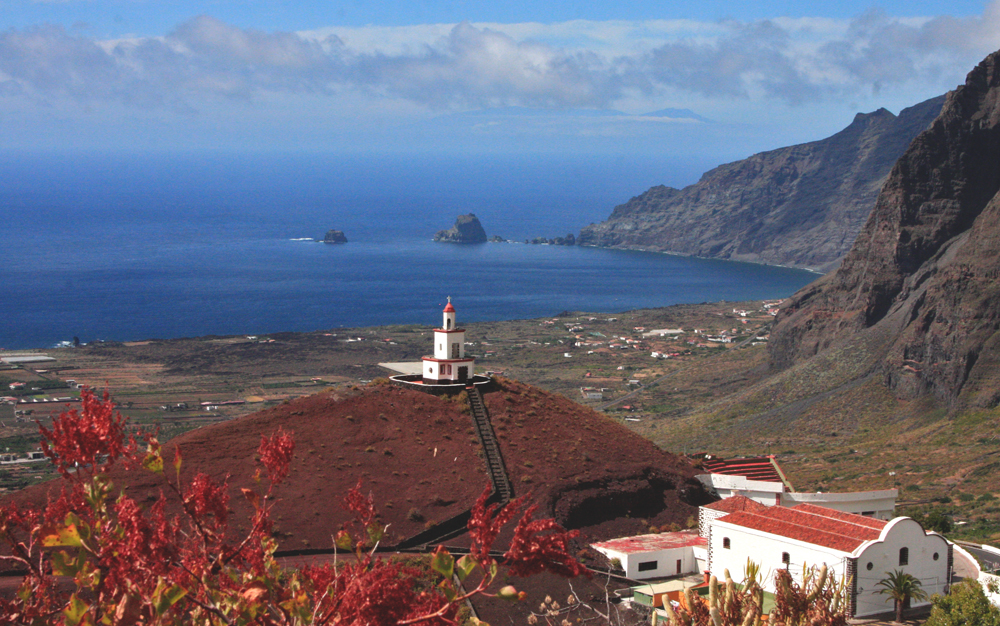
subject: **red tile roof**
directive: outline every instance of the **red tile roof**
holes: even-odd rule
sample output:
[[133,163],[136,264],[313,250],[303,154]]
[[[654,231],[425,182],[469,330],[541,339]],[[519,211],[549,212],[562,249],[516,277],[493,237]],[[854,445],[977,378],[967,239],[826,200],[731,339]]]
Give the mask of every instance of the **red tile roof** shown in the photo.
[[883,528],[887,525],[887,521],[839,511],[825,507],[806,503],[794,506],[793,510],[820,515],[862,526],[866,526],[876,530],[880,533]]
[[707,509],[729,513],[738,512],[754,512],[768,509],[768,507],[755,501],[743,496],[734,496],[703,506]]
[[626,554],[631,554],[691,546],[707,546],[707,540],[699,536],[697,531],[690,530],[667,533],[652,534],[621,538],[590,544],[595,548],[611,550]]
[[757,512],[740,511],[731,513],[718,519],[725,522],[770,533],[792,539],[851,553],[866,541],[878,539],[882,529],[887,522],[807,504],[803,504],[792,508],[778,506],[768,507],[763,511]]
[[754,457],[750,458],[741,458],[725,460],[718,458],[704,459],[701,466],[709,473],[742,476],[752,480],[771,482],[784,482],[776,465],[771,457]]

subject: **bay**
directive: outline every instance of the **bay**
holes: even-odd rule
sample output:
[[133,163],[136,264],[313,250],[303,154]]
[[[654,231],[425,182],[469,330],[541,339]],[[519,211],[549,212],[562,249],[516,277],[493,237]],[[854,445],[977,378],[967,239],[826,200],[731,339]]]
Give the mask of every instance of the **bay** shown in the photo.
[[[0,273],[3,301],[0,348],[40,348],[73,338],[116,341],[218,334],[260,334],[375,325],[436,323],[447,296],[452,296],[462,322],[551,316],[565,310],[607,312],[691,302],[780,298],[813,280],[816,274],[791,269],[648,253],[528,244],[449,245],[431,242],[434,231],[450,227],[458,213],[476,212],[488,233],[515,239],[562,236],[603,218],[632,191],[636,193],[680,167],[665,162],[644,168],[598,159],[551,157],[528,159],[489,155],[419,159],[406,155],[85,155],[20,155],[0,160],[0,175],[8,182],[0,193],[4,245]],[[298,239],[319,238],[331,227],[346,231],[349,244],[330,245]]]

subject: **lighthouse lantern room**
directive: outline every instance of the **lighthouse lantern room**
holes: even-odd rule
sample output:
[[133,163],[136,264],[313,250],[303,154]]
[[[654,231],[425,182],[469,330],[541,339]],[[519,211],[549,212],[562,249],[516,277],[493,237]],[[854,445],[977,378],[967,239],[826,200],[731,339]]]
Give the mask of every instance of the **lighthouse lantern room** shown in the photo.
[[474,374],[475,359],[465,357],[465,329],[457,327],[455,310],[448,296],[448,302],[443,311],[442,327],[434,329],[434,356],[423,356],[423,384],[461,384],[470,381]]

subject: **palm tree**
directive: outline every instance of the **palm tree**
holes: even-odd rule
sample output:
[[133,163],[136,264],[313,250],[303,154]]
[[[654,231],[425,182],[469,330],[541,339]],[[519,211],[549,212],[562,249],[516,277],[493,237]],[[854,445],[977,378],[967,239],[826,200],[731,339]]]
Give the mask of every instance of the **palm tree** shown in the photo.
[[882,588],[877,593],[888,595],[895,601],[895,622],[903,622],[903,611],[910,599],[923,600],[928,597],[927,593],[922,589],[920,580],[900,569],[892,572],[886,572],[886,577],[876,584]]

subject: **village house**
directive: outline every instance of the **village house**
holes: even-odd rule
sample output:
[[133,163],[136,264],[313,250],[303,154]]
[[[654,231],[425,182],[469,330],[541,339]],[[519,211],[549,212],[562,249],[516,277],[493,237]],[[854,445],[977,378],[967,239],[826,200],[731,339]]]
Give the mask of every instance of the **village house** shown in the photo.
[[[809,504],[799,504],[794,507],[768,506],[742,496],[735,496],[699,508],[699,532],[686,531],[629,537],[591,544],[593,548],[621,566],[627,577],[636,580],[661,579],[705,571],[721,579],[727,569],[736,581],[744,579],[747,562],[760,566],[761,585],[768,594],[774,594],[774,574],[780,569],[787,570],[795,580],[801,580],[806,568],[818,568],[825,565],[838,581],[849,580],[847,610],[851,617],[867,617],[893,611],[892,599],[878,592],[878,583],[892,571],[901,570],[917,578],[927,594],[946,593],[953,569],[954,547],[940,534],[925,531],[916,521],[906,517],[880,520]],[[658,587],[653,594],[652,587],[649,600],[653,607],[667,595]]]
[[715,457],[706,457],[701,464],[706,473],[696,476],[704,485],[724,499],[740,495],[762,504],[791,507],[801,504],[811,504],[831,508],[839,511],[887,520],[893,518],[898,489],[888,489],[857,492],[839,492],[835,493],[821,492],[795,492],[773,455],[725,460]]
[[679,531],[669,533],[651,534],[614,539],[609,541],[595,543],[590,546],[614,562],[616,559],[627,577],[636,580],[674,576],[700,572],[707,566],[707,539],[694,531]]
[[897,569],[916,577],[927,595],[947,593],[953,562],[952,546],[943,536],[924,530],[919,523],[907,517],[880,520],[809,504],[800,504],[793,507],[765,506],[739,496],[705,507],[726,514],[707,521],[709,571],[720,578],[727,568],[737,581],[744,577],[747,560],[759,564],[764,590],[774,593],[774,574],[779,569],[787,569],[796,581],[802,578],[803,568],[826,565],[837,580],[849,580],[847,613],[855,617],[870,616],[894,610],[891,598],[879,592],[878,582]]

